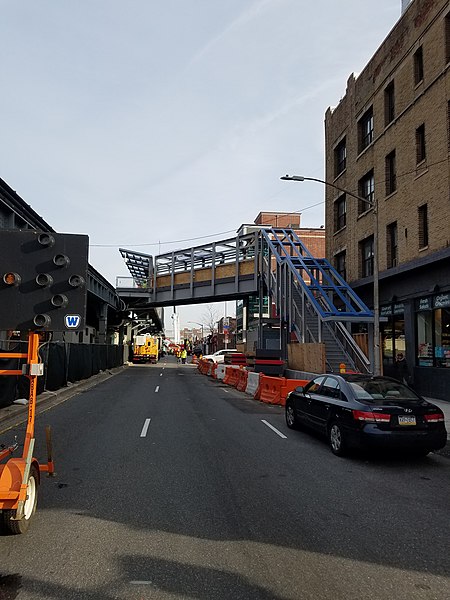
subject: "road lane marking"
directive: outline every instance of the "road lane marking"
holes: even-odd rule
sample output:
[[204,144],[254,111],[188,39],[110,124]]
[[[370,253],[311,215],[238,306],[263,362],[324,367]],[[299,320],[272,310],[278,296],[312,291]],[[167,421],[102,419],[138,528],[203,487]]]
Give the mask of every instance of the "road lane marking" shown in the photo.
[[269,423],[265,420],[261,420],[262,424],[263,423],[271,429],[278,435],[282,438],[287,440],[287,436],[286,436]]
[[153,583],[152,581],[134,580],[135,581],[130,581],[130,584],[133,585],[153,585]]
[[159,386],[156,386],[155,391],[155,393],[159,392]]
[[147,418],[144,423],[140,436],[141,437],[146,437],[151,420],[151,418]]

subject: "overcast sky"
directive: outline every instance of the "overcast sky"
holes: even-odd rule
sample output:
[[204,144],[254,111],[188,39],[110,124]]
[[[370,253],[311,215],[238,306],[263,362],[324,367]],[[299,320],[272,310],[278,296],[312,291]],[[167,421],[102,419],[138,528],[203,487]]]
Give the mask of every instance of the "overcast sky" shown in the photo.
[[[118,246],[153,254],[229,237],[243,223],[251,223],[260,211],[302,211],[302,226],[320,227],[325,222],[323,205],[324,191],[320,184],[283,182],[278,179],[284,172],[324,178],[324,112],[344,95],[349,74],[361,71],[400,16],[402,0],[24,0],[0,0],[1,77],[0,112],[1,125],[0,176],[57,231],[90,235],[90,263],[115,285],[116,277],[129,275],[118,251]],[[202,321],[204,307],[180,308],[182,327],[189,319]],[[193,242],[177,241],[199,237]]]

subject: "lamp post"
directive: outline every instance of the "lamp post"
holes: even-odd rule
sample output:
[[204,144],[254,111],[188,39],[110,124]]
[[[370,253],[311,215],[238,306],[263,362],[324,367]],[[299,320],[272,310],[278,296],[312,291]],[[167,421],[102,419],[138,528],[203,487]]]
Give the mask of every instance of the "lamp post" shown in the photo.
[[203,349],[204,331],[204,325],[201,323],[193,321],[188,321],[188,323],[191,323],[199,325],[201,327],[202,337],[202,351]]
[[374,218],[373,251],[373,286],[374,340],[374,375],[378,376],[381,375],[380,349],[380,320],[379,297],[379,267],[378,244],[379,233],[378,206],[376,198],[369,200],[361,197],[346,189],[327,181],[315,178],[296,175],[285,175],[279,179],[290,181],[314,181],[334,188],[366,204],[373,209]]

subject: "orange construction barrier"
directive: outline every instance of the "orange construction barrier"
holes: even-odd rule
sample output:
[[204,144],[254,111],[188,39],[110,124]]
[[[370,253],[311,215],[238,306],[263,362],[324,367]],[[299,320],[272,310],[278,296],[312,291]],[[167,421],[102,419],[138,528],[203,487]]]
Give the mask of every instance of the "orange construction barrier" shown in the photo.
[[287,380],[283,377],[271,377],[262,375],[260,383],[260,387],[256,396],[256,398],[264,402],[272,404],[283,404],[282,399],[283,390],[283,386]]
[[245,369],[240,369],[239,372],[238,379],[236,385],[236,389],[240,391],[245,391],[247,386],[248,375],[248,371]]
[[300,386],[305,386],[308,382],[309,384],[309,380],[302,380],[286,379],[282,389],[281,403],[284,407],[285,405],[287,396],[289,392],[295,389]]
[[230,367],[226,367],[226,371],[225,376],[223,381],[227,384],[235,387],[237,382],[240,370],[241,369]]
[[218,365],[218,363],[213,363],[210,374],[211,377],[215,379],[217,378],[216,376],[216,372]]

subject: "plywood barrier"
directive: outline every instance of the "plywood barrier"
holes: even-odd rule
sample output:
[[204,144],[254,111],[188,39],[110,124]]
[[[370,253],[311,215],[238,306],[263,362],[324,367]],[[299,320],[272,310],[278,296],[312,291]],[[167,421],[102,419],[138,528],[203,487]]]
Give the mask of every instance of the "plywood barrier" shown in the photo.
[[315,373],[322,373],[326,371],[325,346],[323,343],[312,344],[314,343],[290,343],[288,346],[288,364],[290,369]]
[[[217,280],[235,277],[236,273],[236,267],[235,262],[216,266],[214,275],[214,279]],[[194,269],[194,282],[207,282],[212,280],[212,271],[211,267],[201,268]],[[174,286],[190,284],[191,278],[191,271],[190,268],[188,270],[175,273],[173,279]],[[239,262],[239,266],[238,275],[244,275],[254,274],[255,269],[255,263],[253,258],[248,260]],[[156,277],[156,289],[170,287],[172,283],[172,274],[160,275]]]

